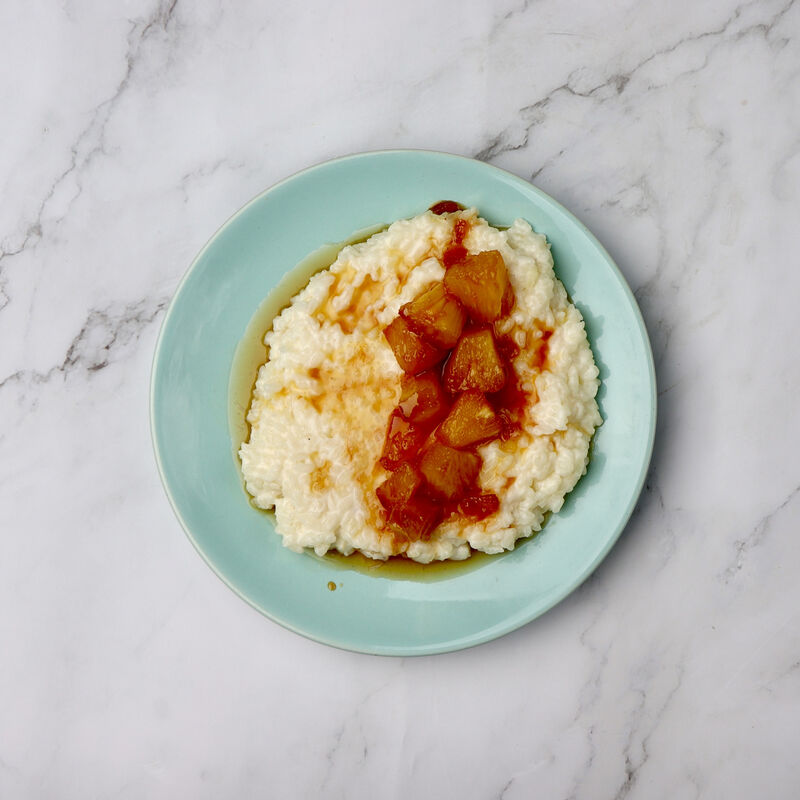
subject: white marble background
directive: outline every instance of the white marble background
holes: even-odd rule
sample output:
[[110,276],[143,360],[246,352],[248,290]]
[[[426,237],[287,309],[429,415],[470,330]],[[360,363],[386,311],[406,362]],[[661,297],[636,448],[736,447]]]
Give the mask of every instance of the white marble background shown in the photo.
[[[312,4],[170,0],[0,0],[0,798],[424,798],[795,798],[800,796],[800,448],[797,304],[800,291],[800,4],[784,0],[707,2],[433,2]],[[637,511],[611,556],[582,588],[552,612],[502,640],[462,653],[419,659],[385,659],[341,652],[307,641],[263,619],[215,578],[182,534],[158,481],[148,431],[148,381],[154,343],[166,304],[193,256],[217,226],[254,194],[301,167],[341,154],[386,147],[439,149],[483,158],[529,179],[571,208],[605,243],[636,292],[652,337],[660,387],[660,419],[652,472]]]

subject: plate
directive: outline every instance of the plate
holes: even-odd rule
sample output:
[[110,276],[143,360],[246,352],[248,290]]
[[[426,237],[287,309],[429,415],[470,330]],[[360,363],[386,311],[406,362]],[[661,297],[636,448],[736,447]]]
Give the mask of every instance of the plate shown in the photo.
[[[647,334],[633,295],[613,261],[592,234],[562,206],[526,181],[482,162],[446,154],[421,151],[383,151],[350,156],[311,167],[266,190],[234,215],[210,240],[187,271],[167,311],[155,351],[151,388],[151,427],[157,463],[168,497],[190,540],[215,573],[241,597],[272,620],[313,640],[353,651],[389,655],[420,655],[458,650],[494,639],[540,616],[581,584],[606,556],[626,524],[642,488],[653,446],[656,404],[654,368]],[[249,505],[234,458],[228,424],[228,387],[233,354],[253,314],[284,273],[321,245],[346,240],[353,232],[416,215],[443,198],[474,206],[493,225],[507,225],[520,216],[550,240],[557,273],[584,317],[602,382],[598,398],[604,422],[595,436],[589,470],[540,534],[523,542],[513,551],[449,570],[392,574],[391,570],[349,568],[348,562],[285,550],[267,515]]]

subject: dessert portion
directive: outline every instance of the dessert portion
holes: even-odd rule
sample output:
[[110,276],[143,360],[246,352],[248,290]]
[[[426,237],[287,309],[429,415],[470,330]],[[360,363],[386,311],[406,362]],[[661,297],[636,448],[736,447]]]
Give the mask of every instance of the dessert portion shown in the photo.
[[248,415],[252,433],[240,451],[246,486],[258,507],[276,509],[276,529],[289,549],[312,547],[321,555],[333,548],[347,555],[356,549],[376,559],[400,554],[421,562],[468,557],[472,549],[498,554],[539,529],[547,512],[560,510],[564,498],[586,470],[590,439],[601,420],[595,400],[598,374],[579,314],[555,275],[547,241],[521,219],[506,230],[494,229],[474,211],[445,201],[413,219],[399,221],[360,244],[344,247],[332,267],[314,276],[275,321],[265,340],[270,356],[260,370]]

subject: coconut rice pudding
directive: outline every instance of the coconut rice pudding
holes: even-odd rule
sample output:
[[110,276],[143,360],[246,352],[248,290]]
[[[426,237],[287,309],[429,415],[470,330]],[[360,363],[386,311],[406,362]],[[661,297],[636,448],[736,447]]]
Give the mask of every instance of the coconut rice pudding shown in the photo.
[[539,530],[547,512],[557,512],[587,467],[590,440],[601,419],[597,406],[598,374],[580,315],[555,275],[548,242],[520,218],[506,230],[495,229],[471,210],[446,201],[411,219],[401,220],[362,243],[344,247],[331,267],[315,275],[274,321],[264,340],[270,357],[260,368],[247,418],[252,430],[239,452],[246,486],[258,507],[275,510],[276,529],[289,549],[313,548],[320,556],[333,548],[346,555],[356,550],[378,560],[401,554],[420,562],[467,558],[473,549],[495,554],[513,548],[517,540]]

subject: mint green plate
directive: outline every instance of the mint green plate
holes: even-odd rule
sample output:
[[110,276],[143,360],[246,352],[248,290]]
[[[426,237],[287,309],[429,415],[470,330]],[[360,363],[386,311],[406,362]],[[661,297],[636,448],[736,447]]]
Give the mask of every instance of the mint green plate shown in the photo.
[[[610,550],[628,520],[642,488],[653,445],[656,406],[654,367],[646,331],[634,299],[616,265],[591,233],[562,206],[524,180],[483,163],[451,155],[420,151],[390,151],[354,155],[312,167],[270,188],[233,216],[201,251],[183,279],[166,314],[155,353],[151,391],[151,426],[157,462],[169,499],[188,536],[210,567],[240,596],[275,622],[321,643],[373,654],[414,655],[452,651],[485,642],[518,628],[554,606],[588,577]],[[557,273],[584,316],[602,381],[599,400],[605,423],[596,433],[590,469],[540,534],[506,554],[483,559],[471,568],[390,578],[284,549],[267,515],[249,506],[234,459],[228,425],[228,384],[233,354],[247,325],[262,300],[286,271],[323,244],[342,241],[360,229],[415,215],[443,198],[476,207],[491,224],[507,225],[520,216],[550,240]]]

